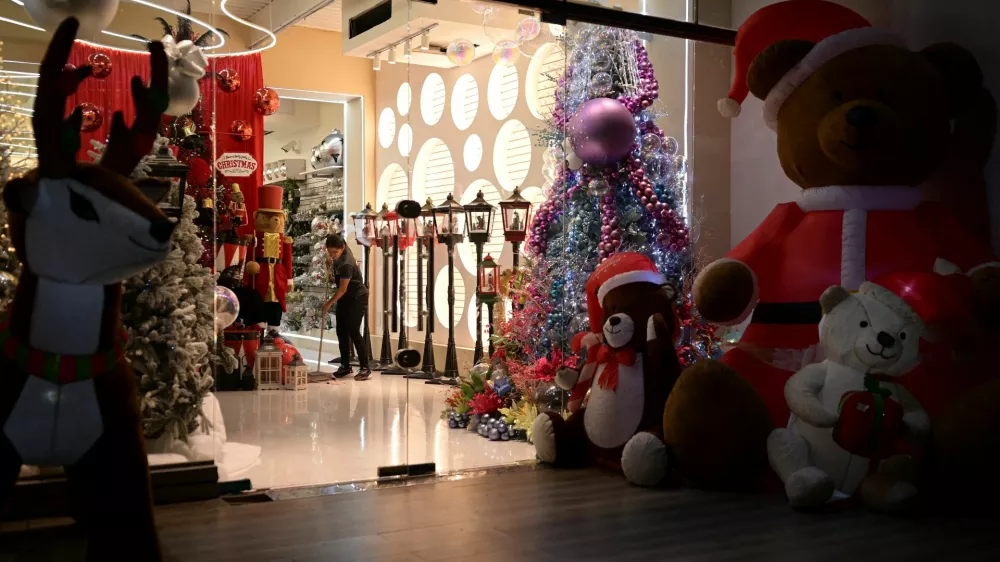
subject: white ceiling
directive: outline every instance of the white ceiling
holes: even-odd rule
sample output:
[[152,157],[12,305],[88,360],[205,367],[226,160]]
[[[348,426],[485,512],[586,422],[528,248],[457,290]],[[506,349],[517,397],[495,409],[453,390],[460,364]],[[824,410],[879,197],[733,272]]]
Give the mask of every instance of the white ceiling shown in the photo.
[[320,10],[297,24],[299,26],[339,32],[342,31],[342,0],[335,2],[329,6]]
[[[343,0],[338,0],[296,24],[300,26],[332,31],[342,31],[342,12],[341,7]],[[227,9],[236,16],[245,19],[249,19],[276,1],[281,0],[228,0]],[[192,0],[192,8],[194,12],[213,13],[221,13],[219,6],[221,0]],[[166,5],[180,9],[183,8],[184,0],[170,0]]]

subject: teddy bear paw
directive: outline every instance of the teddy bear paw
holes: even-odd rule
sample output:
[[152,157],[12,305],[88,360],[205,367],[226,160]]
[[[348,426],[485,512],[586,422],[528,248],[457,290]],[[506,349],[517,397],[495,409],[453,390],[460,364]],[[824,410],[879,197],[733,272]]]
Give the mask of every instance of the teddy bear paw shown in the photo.
[[555,430],[552,420],[547,413],[541,413],[534,421],[532,427],[532,439],[535,449],[537,458],[543,462],[550,463],[555,463],[557,456],[557,451]]
[[785,483],[785,489],[790,505],[795,508],[802,508],[815,507],[826,503],[832,496],[835,490],[834,484],[829,475],[816,467],[805,467],[791,474]]
[[917,501],[918,491],[915,485],[911,482],[895,478],[886,474],[874,474],[864,480],[861,487],[861,496],[864,503],[870,509],[884,513],[900,515],[912,511]]
[[630,483],[640,486],[656,486],[662,482],[667,473],[668,467],[668,461],[667,448],[660,438],[650,433],[642,432],[632,437],[625,445],[622,455],[621,465],[626,478]]

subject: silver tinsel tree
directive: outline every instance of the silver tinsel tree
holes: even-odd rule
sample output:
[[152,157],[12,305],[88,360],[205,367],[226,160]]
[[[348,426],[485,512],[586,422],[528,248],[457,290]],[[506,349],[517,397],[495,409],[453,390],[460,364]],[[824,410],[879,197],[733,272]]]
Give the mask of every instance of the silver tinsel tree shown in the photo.
[[123,322],[129,336],[126,353],[139,380],[141,416],[146,438],[153,439],[164,437],[186,441],[189,433],[202,421],[201,402],[213,385],[213,369],[216,365],[230,372],[238,367],[232,350],[215,342],[214,311],[214,289],[217,281],[209,269],[198,264],[204,250],[197,228],[193,221],[197,216],[195,200],[188,196],[184,199],[182,216],[173,236],[173,250],[167,260],[128,280],[124,284],[123,307]]
[[[325,240],[328,234],[340,233],[343,228],[338,217],[331,218],[324,205],[317,210],[298,213],[296,220],[309,221],[310,229],[308,233],[301,234],[295,238],[295,263],[304,266],[304,271],[293,279],[295,287],[287,296],[287,310],[282,319],[282,330],[297,333],[319,329],[322,321],[322,306],[327,295],[327,286],[330,282],[326,268],[326,257]],[[328,316],[325,328],[331,328],[332,324]]]

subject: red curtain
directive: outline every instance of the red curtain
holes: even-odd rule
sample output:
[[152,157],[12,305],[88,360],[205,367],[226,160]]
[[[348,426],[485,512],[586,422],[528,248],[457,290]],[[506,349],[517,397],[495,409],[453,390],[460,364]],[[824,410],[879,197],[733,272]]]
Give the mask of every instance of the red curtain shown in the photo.
[[[258,163],[258,168],[252,176],[244,178],[225,178],[227,185],[238,184],[244,195],[249,219],[257,207],[257,188],[262,184],[263,152],[263,116],[253,108],[253,98],[256,91],[264,86],[261,58],[259,54],[211,58],[208,72],[216,72],[226,69],[236,70],[242,83],[236,92],[228,93],[219,89],[215,80],[208,79],[202,80],[202,103],[206,117],[206,125],[211,125],[213,112],[216,133],[214,147],[216,158],[227,152],[241,152],[250,154]],[[70,63],[79,66],[85,65],[92,54],[100,52],[108,55],[112,61],[112,73],[103,79],[89,78],[83,82],[75,95],[70,97],[67,103],[67,116],[78,104],[90,102],[102,111],[103,123],[96,131],[81,134],[82,145],[77,159],[89,162],[86,151],[90,149],[90,139],[105,142],[110,131],[111,117],[115,111],[123,111],[127,124],[134,118],[134,110],[129,83],[136,74],[148,82],[150,71],[147,54],[100,48],[76,42],[70,57]],[[241,119],[252,126],[253,135],[250,140],[244,141],[229,133],[232,123]],[[252,224],[241,229],[248,234],[253,232]]]

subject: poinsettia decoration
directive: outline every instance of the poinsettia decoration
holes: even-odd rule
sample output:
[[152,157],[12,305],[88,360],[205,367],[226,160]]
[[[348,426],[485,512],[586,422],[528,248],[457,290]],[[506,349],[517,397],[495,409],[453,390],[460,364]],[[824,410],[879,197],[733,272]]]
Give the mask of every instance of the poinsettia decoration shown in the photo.
[[485,414],[490,414],[498,411],[502,406],[502,400],[496,393],[492,387],[487,385],[482,392],[474,394],[467,404],[472,414],[480,415]]

